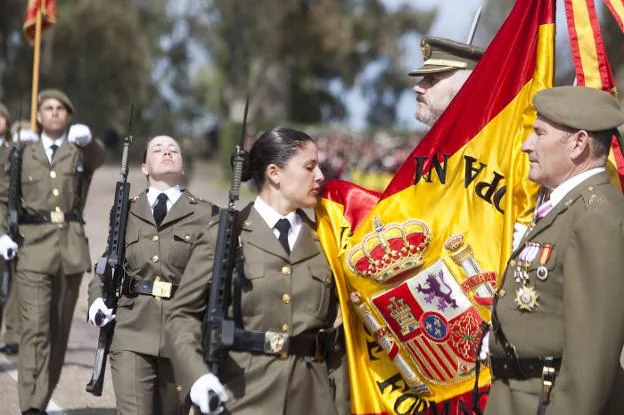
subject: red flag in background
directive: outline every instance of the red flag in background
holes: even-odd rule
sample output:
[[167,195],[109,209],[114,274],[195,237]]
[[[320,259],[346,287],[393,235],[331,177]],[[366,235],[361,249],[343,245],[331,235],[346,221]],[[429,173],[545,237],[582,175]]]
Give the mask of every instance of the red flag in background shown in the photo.
[[[615,84],[600,30],[598,18],[593,0],[565,0],[565,6],[569,36],[573,55],[577,85],[595,88],[610,92],[617,98]],[[624,190],[624,158],[618,141],[615,136],[612,141],[612,150],[609,156],[609,162],[607,166],[612,182]],[[606,0],[607,5],[622,28],[622,18],[624,18],[624,5],[622,0]]]
[[27,8],[25,21],[23,27],[24,33],[31,43],[35,40],[36,19],[38,11],[41,10],[42,26],[42,31],[56,22],[56,0],[29,0]]

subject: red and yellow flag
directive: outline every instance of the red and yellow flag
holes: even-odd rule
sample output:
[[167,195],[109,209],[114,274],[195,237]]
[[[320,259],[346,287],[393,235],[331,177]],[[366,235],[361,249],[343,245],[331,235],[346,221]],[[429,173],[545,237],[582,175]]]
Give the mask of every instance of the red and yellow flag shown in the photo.
[[624,0],[604,0],[607,6],[613,15],[618,24],[624,33]]
[[[442,116],[412,153],[381,196],[346,182],[329,181],[317,211],[318,235],[336,278],[346,334],[351,392],[352,412],[356,415],[406,413],[470,413],[474,400],[483,409],[486,396],[473,396],[477,349],[480,342],[482,325],[490,319],[490,303],[510,252],[514,222],[530,222],[538,188],[527,180],[529,164],[520,150],[522,142],[530,135],[536,114],[530,100],[537,91],[552,86],[554,59],[554,0],[519,0],[470,77]],[[489,370],[482,370],[478,382],[481,387],[490,383]]]
[[25,21],[23,27],[24,32],[29,41],[34,41],[35,37],[35,30],[37,13],[40,11],[42,20],[42,31],[56,22],[56,0],[29,0],[27,8]]
[[[595,88],[610,92],[617,98],[617,93],[611,69],[601,33],[598,18],[593,0],[564,0],[568,29],[576,75],[577,85]],[[624,158],[616,136],[614,137],[607,167],[613,184],[624,190]],[[605,1],[622,28],[622,18],[624,14],[624,5],[621,0]]]

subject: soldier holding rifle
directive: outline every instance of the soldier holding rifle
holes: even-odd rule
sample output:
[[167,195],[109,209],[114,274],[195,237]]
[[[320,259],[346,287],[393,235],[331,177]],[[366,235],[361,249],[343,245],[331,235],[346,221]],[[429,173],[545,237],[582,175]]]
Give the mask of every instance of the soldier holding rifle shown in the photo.
[[[19,241],[14,241],[7,235],[0,236],[0,252],[6,260],[15,259],[17,290],[22,328],[18,374],[20,408],[23,414],[43,414],[60,376],[82,275],[91,265],[82,212],[93,172],[104,162],[104,146],[92,138],[89,128],[81,124],[69,125],[75,109],[68,97],[59,90],[44,90],[39,94],[37,114],[38,134],[21,133],[20,139],[25,145],[22,151],[20,195],[22,207],[19,213]],[[7,207],[3,202],[0,206],[0,229],[6,229]]]
[[165,341],[165,322],[181,281],[207,275],[209,254],[206,238],[211,216],[218,210],[210,203],[199,199],[180,187],[183,179],[184,167],[179,144],[170,136],[157,136],[148,141],[141,170],[148,180],[148,190],[131,199],[125,234],[125,273],[116,310],[108,307],[103,299],[102,281],[99,276],[94,277],[89,286],[89,321],[96,326],[104,326],[115,320],[110,356],[113,383],[119,412],[123,414],[182,414],[184,397],[178,394],[169,357],[171,352]]
[[[4,323],[0,325],[0,332],[4,326],[0,344],[0,353],[11,355],[18,353],[19,333],[19,311],[16,299],[16,284],[8,280],[4,281],[4,272],[10,273],[11,270],[5,268],[6,266],[4,258],[0,258],[0,271],[3,275],[3,279],[0,283],[0,320]],[[8,178],[9,160],[9,156],[13,147],[10,138],[11,124],[8,110],[4,104],[0,103],[0,195],[8,196],[9,176]],[[3,199],[3,203],[8,202]]]
[[[198,273],[183,279],[172,305],[167,324],[176,379],[203,413],[217,413],[224,409],[231,414],[285,413],[337,414],[328,377],[326,360],[334,335],[333,326],[336,316],[333,276],[315,233],[315,225],[301,209],[315,207],[321,192],[323,176],[319,168],[316,144],[306,133],[286,128],[277,128],[264,133],[252,147],[242,174],[243,181],[253,178],[260,190],[256,200],[240,212],[240,247],[237,268],[240,286],[235,287],[229,314],[235,323],[232,341],[217,377],[205,362],[202,352],[202,314],[215,314],[207,299],[211,286],[216,284],[214,272]],[[208,252],[205,259],[211,269],[220,266],[215,259],[221,249],[219,245],[220,226],[211,226],[207,236]],[[216,396],[221,400],[221,406],[215,407],[209,401]],[[223,336],[227,337],[228,330],[223,329]],[[203,330],[211,332],[212,326]]]

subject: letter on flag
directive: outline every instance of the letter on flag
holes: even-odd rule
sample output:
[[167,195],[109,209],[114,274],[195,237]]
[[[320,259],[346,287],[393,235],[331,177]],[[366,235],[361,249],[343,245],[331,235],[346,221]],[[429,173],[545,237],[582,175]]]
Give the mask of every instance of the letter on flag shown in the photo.
[[[472,74],[446,111],[407,159],[383,194],[379,195],[345,182],[328,180],[322,200],[317,209],[318,235],[335,275],[346,334],[352,409],[353,414],[429,413],[470,413],[474,400],[483,409],[486,396],[472,394],[476,378],[476,357],[482,334],[481,328],[490,321],[490,306],[511,249],[513,222],[530,222],[539,188],[527,180],[529,163],[520,150],[522,143],[531,133],[536,114],[530,100],[537,91],[552,86],[554,59],[554,0],[519,0]],[[479,375],[478,385],[485,386],[490,382],[490,371],[484,368]]]
[[29,41],[33,42],[35,38],[36,17],[39,10],[41,11],[42,25],[42,31],[56,22],[56,7],[55,0],[29,0],[27,8],[25,21],[23,27],[24,32]]

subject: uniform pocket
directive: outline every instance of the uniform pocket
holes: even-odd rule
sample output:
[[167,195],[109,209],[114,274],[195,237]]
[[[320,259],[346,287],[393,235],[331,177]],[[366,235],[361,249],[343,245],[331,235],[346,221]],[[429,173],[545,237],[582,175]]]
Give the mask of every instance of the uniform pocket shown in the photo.
[[194,240],[194,236],[188,232],[176,231],[173,234],[173,238],[169,254],[169,263],[174,266],[180,268],[185,268],[189,261]]
[[308,302],[305,310],[312,313],[317,317],[321,319],[325,319],[328,313],[330,292],[332,284],[332,274],[330,269],[326,267],[315,267],[309,266],[310,274],[308,296]]

